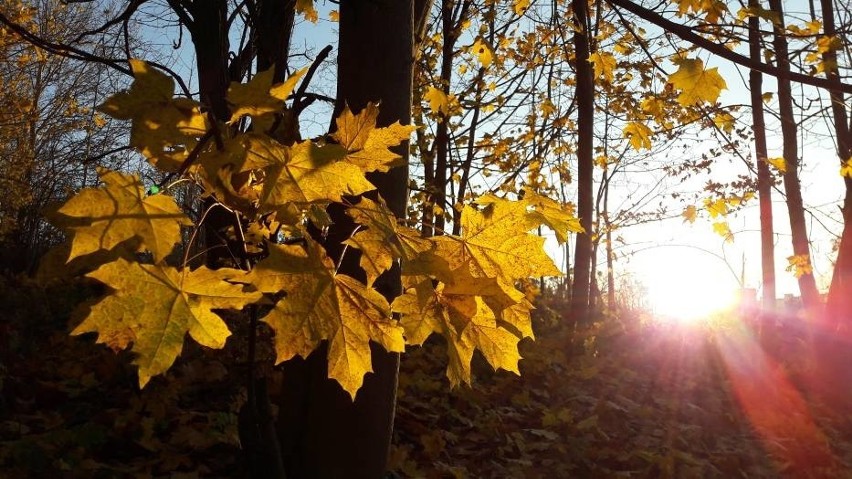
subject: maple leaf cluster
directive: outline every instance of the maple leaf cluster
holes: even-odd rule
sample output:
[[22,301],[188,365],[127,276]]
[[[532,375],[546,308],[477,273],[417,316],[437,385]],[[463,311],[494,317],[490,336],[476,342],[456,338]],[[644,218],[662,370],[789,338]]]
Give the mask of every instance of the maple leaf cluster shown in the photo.
[[[329,373],[353,398],[371,369],[370,341],[390,351],[403,352],[406,345],[419,345],[434,332],[443,335],[449,343],[449,377],[452,384],[470,383],[472,351],[479,349],[492,366],[518,373],[518,340],[533,336],[530,320],[531,301],[515,284],[526,278],[561,274],[543,249],[544,239],[528,233],[541,225],[549,226],[563,243],[569,232],[583,231],[572,211],[551,199],[530,194],[517,202],[488,195],[463,208],[460,234],[426,238],[395,216],[379,196],[356,198],[375,189],[365,175],[403,165],[403,157],[391,150],[406,141],[415,127],[398,124],[377,128],[378,106],[371,104],[356,114],[346,108],[336,120],[336,132],[315,140],[285,141],[274,130],[289,113],[286,102],[304,72],[300,70],[281,84],[272,84],[272,71],[260,72],[247,84],[232,83],[227,98],[232,113],[226,124],[212,120],[202,103],[175,97],[173,80],[137,59],[130,62],[135,80],[128,90],[110,97],[98,110],[117,118],[132,121],[130,143],[155,167],[170,175],[171,183],[148,189],[135,175],[100,169],[101,187],[83,189],[49,216],[69,237],[62,250],[66,261],[110,289],[71,334],[98,333],[98,341],[116,350],[132,348],[141,386],[169,369],[180,354],[187,334],[201,345],[221,349],[231,332],[217,312],[267,304],[264,320],[273,330],[277,362],[311,354],[324,340],[328,343]],[[253,255],[253,260],[218,269],[189,268],[182,229],[197,228],[168,193],[174,183],[187,181],[200,186],[206,195],[235,214],[243,231],[233,233]],[[308,224],[328,225],[327,206],[341,203],[358,228],[344,243],[359,252],[364,281],[342,273],[308,229]],[[373,287],[378,277],[398,262],[402,269],[404,293],[390,302]],[[299,241],[282,243],[282,236]]]

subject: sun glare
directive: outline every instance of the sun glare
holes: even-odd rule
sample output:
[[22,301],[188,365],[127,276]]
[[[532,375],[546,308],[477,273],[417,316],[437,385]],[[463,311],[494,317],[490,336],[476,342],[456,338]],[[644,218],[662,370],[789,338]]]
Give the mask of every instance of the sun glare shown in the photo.
[[658,319],[691,323],[700,322],[711,318],[714,314],[730,308],[736,300],[736,292],[721,285],[698,278],[684,279],[680,281],[673,279],[657,282],[649,287],[649,302]]
[[[662,260],[654,273],[647,278],[647,297],[649,304],[658,320],[690,323],[701,322],[711,319],[715,314],[730,308],[736,304],[738,293],[738,285],[729,272],[700,260],[678,262],[682,255],[671,255],[667,261]],[[683,267],[689,265],[688,269]]]

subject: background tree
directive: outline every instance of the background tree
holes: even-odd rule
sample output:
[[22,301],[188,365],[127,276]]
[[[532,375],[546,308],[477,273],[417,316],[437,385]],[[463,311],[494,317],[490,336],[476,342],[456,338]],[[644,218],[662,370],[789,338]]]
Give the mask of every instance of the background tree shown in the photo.
[[[755,148],[755,152],[760,208],[761,254],[762,278],[763,305],[770,310],[774,309],[776,300],[774,236],[771,195],[773,182],[768,161],[766,131],[763,106],[764,101],[762,83],[762,73],[756,70],[751,70],[749,74],[749,81]],[[762,49],[762,40],[760,32],[760,19],[757,15],[749,17],[749,46],[750,58],[755,61],[760,61]],[[761,5],[755,0],[749,2],[749,8],[756,9]]]
[[[23,40],[8,28],[0,39],[0,103],[3,107],[0,116],[0,186],[6,193],[0,204],[0,235],[2,264],[13,271],[33,270],[40,256],[61,238],[43,221],[41,210],[51,203],[64,199],[68,192],[93,184],[96,180],[94,159],[103,158],[102,164],[116,166],[129,164],[121,143],[127,131],[121,126],[93,110],[114,87],[118,78],[103,65],[50,55],[46,50]],[[0,13],[51,42],[70,45],[88,45],[104,56],[118,51],[113,38],[106,37],[95,43],[80,39],[79,34],[97,26],[101,12],[90,4],[66,4],[45,0],[34,2],[8,2],[0,6]]]

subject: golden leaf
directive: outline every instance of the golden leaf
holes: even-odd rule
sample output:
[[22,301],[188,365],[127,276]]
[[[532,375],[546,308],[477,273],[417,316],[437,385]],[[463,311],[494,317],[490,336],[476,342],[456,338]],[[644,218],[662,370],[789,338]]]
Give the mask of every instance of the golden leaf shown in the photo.
[[527,192],[524,197],[524,201],[531,209],[527,216],[532,221],[536,224],[542,224],[548,226],[556,235],[557,241],[561,244],[567,241],[569,233],[584,233],[585,231],[581,224],[579,218],[575,217],[573,204],[569,203],[564,205],[550,198],[533,193]]
[[381,128],[376,127],[379,110],[377,104],[370,103],[355,116],[347,106],[336,120],[337,131],[331,136],[342,146],[347,150],[345,161],[360,168],[364,173],[373,171],[386,172],[392,168],[403,164],[402,156],[390,150],[408,140],[411,133],[417,128],[411,125],[402,125],[396,122],[387,127]]
[[444,235],[433,238],[437,246],[435,251],[421,256],[421,259],[413,261],[409,268],[410,274],[419,274],[420,262],[430,255],[435,255],[443,259],[452,271],[465,264],[469,264],[473,275],[477,277],[496,277],[511,285],[514,280],[531,277],[550,276],[558,276],[562,274],[543,249],[544,238],[527,233],[536,225],[527,210],[528,204],[522,201],[513,201],[492,197],[487,205],[480,210],[467,206],[463,208],[461,218],[462,236]]
[[442,114],[445,116],[449,116],[449,100],[447,95],[439,89],[429,86],[423,98],[429,103],[431,111],[435,114]]
[[782,157],[776,157],[774,158],[766,158],[766,162],[771,165],[778,170],[782,174],[786,172],[786,160]]
[[727,112],[722,111],[716,114],[713,119],[714,123],[716,127],[727,133],[731,133],[735,125],[736,120],[732,115]]
[[329,377],[336,380],[354,398],[363,381],[364,375],[372,370],[369,340],[378,343],[388,351],[402,352],[404,348],[402,329],[391,317],[389,306],[383,295],[348,276],[336,273],[334,265],[315,242],[308,238],[306,247],[291,245],[269,245],[269,256],[258,264],[254,270],[240,279],[251,284],[260,291],[276,293],[282,291],[287,293],[263,319],[275,332],[276,363],[280,363],[297,355],[306,357],[324,340],[328,341]]
[[274,66],[262,72],[258,72],[248,83],[232,82],[228,89],[227,100],[232,107],[232,114],[229,122],[233,122],[244,116],[249,115],[256,117],[267,114],[278,113],[284,110],[285,101],[292,92],[296,84],[308,69],[306,68],[297,71],[281,83],[272,85]]
[[613,71],[616,66],[616,62],[615,57],[609,53],[594,52],[596,53],[591,54],[589,60],[593,65],[595,78],[603,78],[608,83],[612,83],[614,79]]
[[719,216],[724,216],[729,212],[727,203],[724,198],[713,199],[711,198],[706,198],[704,201],[704,205],[709,214],[711,218],[715,218]]
[[76,335],[88,332],[98,332],[98,341],[120,350],[133,343],[134,363],[138,365],[140,388],[144,386],[152,376],[164,373],[173,363],[182,350],[184,338],[187,333],[199,344],[213,348],[222,348],[230,333],[226,325],[212,309],[240,309],[248,304],[259,300],[262,296],[260,292],[244,293],[242,286],[224,282],[225,277],[235,274],[233,269],[210,270],[204,267],[191,271],[180,271],[172,267],[140,264],[119,258],[86,275],[103,283],[116,291],[93,306],[88,316],[71,334]]
[[733,242],[734,238],[733,234],[731,231],[727,222],[714,222],[713,225],[713,229],[715,233],[723,237],[726,242]]
[[163,260],[181,239],[180,226],[192,226],[191,221],[184,215],[172,197],[162,194],[147,196],[143,184],[134,176],[102,169],[98,173],[105,186],[100,188],[86,188],[68,200],[52,216],[51,221],[71,234],[71,250],[67,261],[101,250],[109,250],[129,239],[137,238],[142,241],[138,249],[150,251],[157,262]]
[[360,229],[344,243],[361,250],[360,265],[367,275],[367,285],[371,285],[380,274],[390,268],[394,260],[411,261],[421,252],[429,251],[432,247],[432,243],[426,239],[420,237],[419,232],[411,228],[398,224],[398,220],[382,201],[377,203],[367,198],[362,198],[358,204],[348,208],[347,213],[356,222],[367,229]]
[[297,13],[299,13],[304,16],[304,18],[313,23],[316,23],[318,20],[318,14],[315,8],[312,0],[296,0],[295,8]]
[[694,223],[696,219],[697,215],[697,210],[694,205],[690,205],[686,207],[681,215],[684,217],[684,222]]
[[455,271],[445,283],[439,283],[438,288],[432,287],[432,279],[425,278],[393,301],[392,310],[402,315],[401,323],[405,331],[407,344],[421,345],[432,333],[442,334],[447,340],[449,361],[447,375],[452,386],[471,382],[471,371],[470,364],[474,349],[479,349],[492,367],[519,373],[517,366],[520,356],[517,349],[519,337],[508,330],[499,326],[493,310],[484,298],[506,294],[495,278],[472,278],[469,266],[464,265]]
[[795,255],[787,257],[788,265],[785,270],[789,272],[792,272],[795,277],[798,278],[806,274],[812,274],[812,266],[808,254],[802,255]]
[[141,60],[132,59],[128,60],[135,78],[129,90],[113,95],[96,109],[116,119],[132,120],[130,145],[137,148],[153,165],[165,171],[177,171],[196,142],[208,129],[206,116],[202,114],[199,103],[185,98],[173,98],[174,82],[171,78],[153,68]]
[[364,178],[363,172],[355,165],[342,161],[346,151],[338,145],[331,144],[320,146],[310,141],[301,142],[288,147],[264,135],[248,135],[246,139],[247,163],[252,168],[261,168],[265,175],[261,197],[261,201],[265,209],[273,209],[291,202],[301,203],[341,201],[343,195],[357,195],[376,188]]
[[631,146],[638,151],[644,148],[647,149],[651,149],[652,145],[650,137],[653,135],[653,131],[642,122],[630,122],[623,128],[623,137],[629,139]]
[[485,42],[481,39],[478,38],[470,48],[470,52],[474,55],[482,66],[486,68],[492,63],[493,59],[493,53],[491,47]]
[[852,157],[848,158],[843,164],[840,169],[840,175],[843,177],[852,177]]
[[718,68],[705,69],[702,59],[691,59],[680,57],[672,60],[679,67],[677,71],[669,76],[668,82],[680,91],[678,102],[684,106],[691,106],[706,102],[712,104],[716,102],[722,90],[727,88],[725,81],[718,72]]

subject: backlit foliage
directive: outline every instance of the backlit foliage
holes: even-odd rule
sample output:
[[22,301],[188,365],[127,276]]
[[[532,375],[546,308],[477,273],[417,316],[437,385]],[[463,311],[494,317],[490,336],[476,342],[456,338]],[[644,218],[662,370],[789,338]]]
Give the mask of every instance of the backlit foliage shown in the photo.
[[[81,190],[52,215],[52,221],[69,235],[68,260],[86,264],[89,276],[110,288],[73,333],[97,332],[99,341],[116,350],[133,347],[141,386],[168,369],[179,355],[187,332],[198,344],[221,349],[231,332],[215,311],[241,309],[249,305],[264,306],[264,320],[274,331],[277,362],[309,354],[327,340],[329,372],[353,398],[371,367],[369,341],[376,342],[389,351],[403,352],[406,344],[419,344],[434,331],[449,341],[450,366],[448,372],[452,384],[470,383],[470,361],[477,348],[494,367],[518,372],[518,340],[531,334],[529,301],[515,284],[525,278],[561,274],[543,250],[543,239],[528,232],[542,224],[554,229],[561,240],[580,228],[573,212],[546,198],[532,194],[515,202],[491,195],[463,208],[460,234],[426,238],[397,219],[378,196],[355,198],[376,189],[364,175],[401,165],[401,156],[393,152],[416,128],[397,123],[377,128],[378,107],[371,104],[358,113],[345,109],[336,121],[336,132],[317,139],[284,143],[267,133],[299,80],[300,71],[281,84],[272,84],[270,72],[261,72],[246,84],[232,84],[227,98],[233,112],[229,124],[250,121],[251,131],[245,132],[211,120],[203,104],[173,95],[173,80],[145,63],[134,59],[131,64],[135,80],[128,90],[112,96],[98,108],[107,115],[132,121],[130,142],[155,167],[170,174],[166,183],[146,188],[136,176],[101,169],[102,187]],[[240,231],[232,232],[244,251],[233,256],[248,259],[220,269],[190,268],[187,258],[188,245],[181,244],[181,228],[196,228],[168,193],[175,183],[191,181],[235,215]],[[360,251],[365,282],[341,273],[308,227],[311,222],[322,228],[329,220],[324,209],[332,203],[341,203],[358,226],[345,244]],[[373,282],[396,262],[401,262],[405,294],[391,303],[373,288]]]

